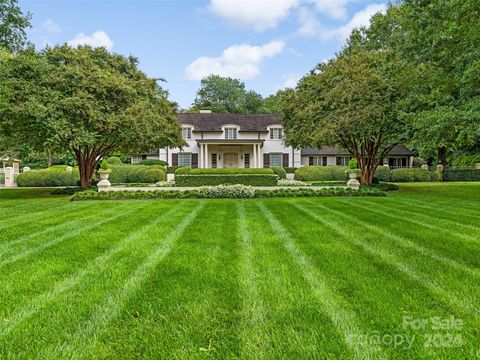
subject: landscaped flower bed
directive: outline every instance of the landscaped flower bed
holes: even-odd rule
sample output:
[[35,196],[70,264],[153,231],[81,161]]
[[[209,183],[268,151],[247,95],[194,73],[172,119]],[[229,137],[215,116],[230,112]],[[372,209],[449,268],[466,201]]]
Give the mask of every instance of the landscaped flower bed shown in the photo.
[[385,192],[370,188],[355,190],[347,188],[335,188],[313,189],[301,188],[262,190],[255,189],[254,187],[242,185],[221,185],[217,186],[210,186],[200,187],[194,190],[167,190],[145,191],[118,191],[98,192],[94,190],[89,190],[76,193],[71,199],[72,201],[87,200],[116,200],[139,199],[182,199],[189,198],[193,199],[208,198],[260,198],[293,197],[320,197],[343,196],[386,196]]

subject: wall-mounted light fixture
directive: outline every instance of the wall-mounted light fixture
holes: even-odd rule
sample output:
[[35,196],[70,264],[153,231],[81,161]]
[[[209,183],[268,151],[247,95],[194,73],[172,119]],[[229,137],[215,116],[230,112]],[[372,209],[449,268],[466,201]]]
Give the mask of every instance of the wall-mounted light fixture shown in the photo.
[[241,155],[241,160],[243,160],[244,159],[244,155],[242,153]]

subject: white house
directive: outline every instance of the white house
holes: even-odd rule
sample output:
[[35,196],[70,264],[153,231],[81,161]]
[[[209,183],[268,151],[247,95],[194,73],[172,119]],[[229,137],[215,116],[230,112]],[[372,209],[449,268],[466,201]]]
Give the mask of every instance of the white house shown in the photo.
[[[309,165],[329,166],[334,165],[346,165],[351,157],[348,152],[334,148],[310,149],[295,149],[285,145],[284,140],[283,128],[277,115],[255,114],[214,114],[208,111],[202,111],[198,113],[182,113],[177,115],[182,131],[182,135],[187,144],[183,149],[175,148],[158,149],[148,153],[132,157],[132,163],[137,163],[145,159],[157,159],[165,161],[172,166],[189,166],[203,168],[259,168],[275,166],[292,167],[299,167]],[[386,163],[394,167],[408,167],[412,165],[413,153],[402,144],[393,149]]]

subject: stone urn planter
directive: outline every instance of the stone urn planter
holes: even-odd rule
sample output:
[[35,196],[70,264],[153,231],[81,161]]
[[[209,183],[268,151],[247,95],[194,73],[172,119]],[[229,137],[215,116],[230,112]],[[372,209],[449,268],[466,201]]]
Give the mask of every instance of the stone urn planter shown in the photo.
[[354,189],[358,190],[360,187],[360,183],[357,178],[360,174],[359,170],[357,169],[351,169],[347,170],[349,178],[349,181],[347,182],[347,186]]
[[108,180],[110,172],[111,174],[111,169],[106,169],[102,170],[102,169],[98,171],[98,174],[100,178],[100,180],[97,185],[97,186],[100,192],[101,191],[104,189],[109,188],[111,187],[111,183]]

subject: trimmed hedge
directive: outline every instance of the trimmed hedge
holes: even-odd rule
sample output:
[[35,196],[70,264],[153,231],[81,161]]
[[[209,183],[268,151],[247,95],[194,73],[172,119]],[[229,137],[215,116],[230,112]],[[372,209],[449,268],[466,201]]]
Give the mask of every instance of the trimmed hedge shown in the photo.
[[305,167],[298,168],[295,172],[295,179],[302,181],[327,181],[332,180],[341,181],[345,181],[349,178],[345,173],[346,167],[338,166],[303,166]]
[[62,165],[47,169],[37,170],[31,170],[27,172],[20,173],[16,179],[18,187],[37,187],[60,186],[76,186],[80,179],[78,168],[74,168],[72,172],[65,171],[66,165]]
[[[274,174],[273,168],[197,168],[193,169],[190,169],[188,173],[197,175],[198,174],[217,174],[221,175],[228,174]],[[176,173],[178,175],[178,168]]]
[[110,156],[112,157],[108,157],[106,160],[109,165],[121,165],[123,164],[120,158],[116,156]]
[[159,165],[165,167],[168,165],[166,161],[155,159],[148,159],[140,161],[139,165],[147,165],[145,166]]
[[389,168],[385,166],[380,166],[378,167],[377,168],[374,177],[374,182],[378,183],[379,182],[390,182],[391,172],[390,168]]
[[[160,199],[188,199],[211,198],[216,192],[220,198],[226,198],[228,192],[232,196],[250,197],[250,191],[240,191],[232,189],[232,191],[225,189],[229,187],[222,187],[226,190],[216,190],[217,187],[204,187],[199,189],[182,191],[178,190],[135,191],[119,191],[97,192],[93,190],[89,190],[75,193],[72,197],[70,201],[93,200],[137,200]],[[309,189],[293,189],[260,190],[256,190],[253,197],[258,198],[274,198],[297,197],[322,197],[345,196],[386,196],[385,192],[374,189],[361,189],[357,190],[342,188],[327,188],[319,190]]]
[[269,168],[272,169],[275,174],[280,178],[278,179],[286,179],[286,174],[287,174],[284,168],[282,167],[273,167]]
[[476,169],[470,168],[472,169],[445,169],[443,175],[443,180],[446,181],[480,181],[480,169]]
[[177,167],[174,172],[175,174],[176,175],[187,174],[193,169],[189,166],[179,166],[181,167]]
[[401,168],[399,169],[395,169],[390,171],[390,182],[427,182],[436,181],[436,173],[428,170],[412,168]]
[[175,178],[175,186],[204,186],[211,185],[234,184],[239,184],[255,186],[276,186],[278,179],[277,175],[273,174],[226,174],[222,175],[216,174],[208,174],[200,175],[196,174],[176,175]]
[[112,165],[110,167],[112,171],[109,177],[109,181],[113,184],[130,183],[155,183],[159,181],[166,181],[166,172],[163,166],[157,165],[152,166],[140,165]]

